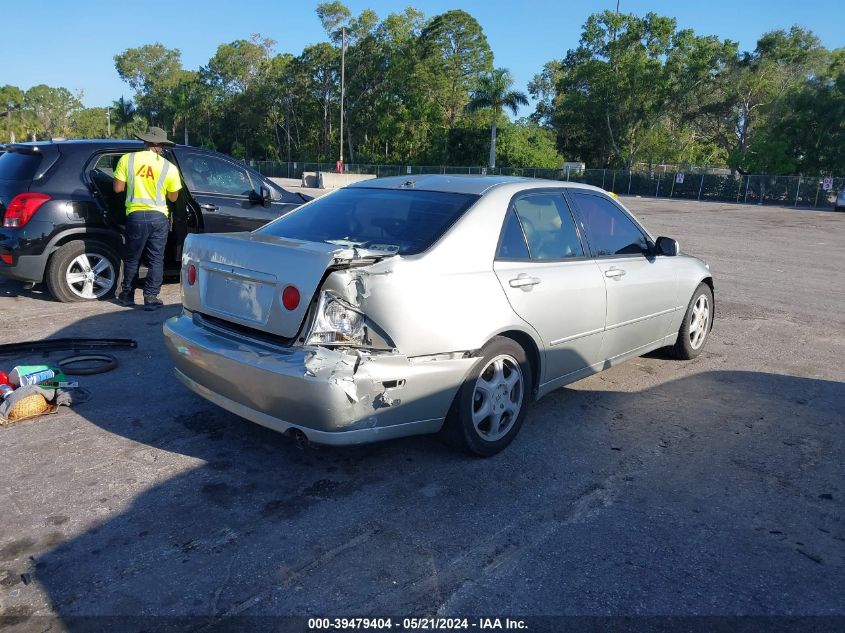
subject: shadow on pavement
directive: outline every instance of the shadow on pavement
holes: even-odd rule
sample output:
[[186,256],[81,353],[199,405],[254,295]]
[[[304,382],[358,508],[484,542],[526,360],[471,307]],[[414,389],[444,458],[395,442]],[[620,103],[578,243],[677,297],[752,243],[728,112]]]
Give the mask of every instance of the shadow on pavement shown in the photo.
[[45,284],[33,284],[21,282],[15,280],[3,279],[0,285],[0,296],[11,297],[19,297],[47,301],[55,301],[49,292]]
[[[754,372],[710,371],[679,378],[637,393],[563,388],[534,405],[519,438],[503,453],[486,461],[461,456],[427,436],[353,448],[302,448],[290,439],[236,417],[191,394],[172,378],[159,324],[179,308],[170,306],[154,316],[135,310],[89,318],[56,335],[131,335],[142,327],[152,331],[136,353],[122,353],[118,372],[86,380],[96,397],[74,410],[83,418],[57,445],[30,445],[33,481],[23,492],[40,499],[29,518],[34,529],[2,540],[0,566],[11,571],[11,587],[19,574],[30,574],[68,630],[88,630],[92,621],[77,616],[198,616],[182,625],[198,628],[223,615],[598,614],[823,614],[840,612],[843,585],[842,470],[843,383]],[[62,430],[62,416],[31,423]],[[25,620],[34,610],[24,606],[6,613]],[[62,535],[64,524],[80,526],[71,538]],[[123,631],[150,625],[126,621]]]

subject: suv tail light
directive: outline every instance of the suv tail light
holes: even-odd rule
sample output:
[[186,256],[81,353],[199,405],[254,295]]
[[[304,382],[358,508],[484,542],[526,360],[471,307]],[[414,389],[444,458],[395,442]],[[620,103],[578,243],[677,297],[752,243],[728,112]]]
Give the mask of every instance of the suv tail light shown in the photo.
[[42,193],[21,193],[12,198],[4,214],[3,226],[7,228],[13,228],[22,227],[27,224],[31,218],[41,205],[50,200],[50,196]]

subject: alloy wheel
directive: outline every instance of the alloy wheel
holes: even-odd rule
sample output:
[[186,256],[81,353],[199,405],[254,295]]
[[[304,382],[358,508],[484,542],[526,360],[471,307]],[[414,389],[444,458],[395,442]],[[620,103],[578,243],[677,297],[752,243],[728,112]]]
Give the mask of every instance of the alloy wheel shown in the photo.
[[107,294],[113,287],[116,281],[116,273],[115,268],[109,259],[103,255],[96,253],[83,253],[72,260],[68,266],[65,275],[67,286],[73,294],[84,299],[98,299]]
[[710,308],[707,296],[702,294],[697,299],[692,309],[689,328],[689,338],[692,349],[697,350],[702,346],[708,331],[710,318]]
[[472,404],[472,417],[473,425],[480,438],[491,442],[501,439],[510,431],[517,419],[524,402],[524,379],[519,363],[510,355],[499,355],[490,360],[477,379],[474,388]]

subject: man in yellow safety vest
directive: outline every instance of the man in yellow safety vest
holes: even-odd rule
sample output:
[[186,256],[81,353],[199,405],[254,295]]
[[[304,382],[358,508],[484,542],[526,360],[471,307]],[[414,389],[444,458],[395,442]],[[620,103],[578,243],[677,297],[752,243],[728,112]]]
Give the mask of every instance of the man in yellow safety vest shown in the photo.
[[118,298],[120,305],[134,306],[134,280],[137,275],[142,255],[146,253],[149,268],[144,286],[144,310],[155,310],[162,306],[162,301],[158,298],[163,277],[164,252],[170,227],[167,201],[175,202],[182,186],[178,168],[162,156],[163,147],[175,145],[161,128],[151,127],[146,134],[135,135],[145,143],[145,150],[122,155],[114,170],[114,183],[113,188],[116,193],[126,192],[126,214],[123,282]]

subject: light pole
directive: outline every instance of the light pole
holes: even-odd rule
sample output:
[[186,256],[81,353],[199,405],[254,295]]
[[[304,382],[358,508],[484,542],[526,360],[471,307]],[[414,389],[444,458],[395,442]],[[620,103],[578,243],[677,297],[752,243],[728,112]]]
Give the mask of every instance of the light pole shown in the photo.
[[110,107],[106,106],[107,124],[107,138],[111,138],[111,133],[110,112]]
[[339,155],[340,157],[337,166],[338,173],[343,173],[343,137],[344,115],[344,103],[345,81],[345,63],[346,41],[345,26],[342,30],[342,46],[341,81],[340,108],[340,118]]

